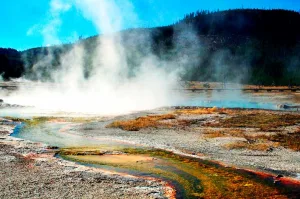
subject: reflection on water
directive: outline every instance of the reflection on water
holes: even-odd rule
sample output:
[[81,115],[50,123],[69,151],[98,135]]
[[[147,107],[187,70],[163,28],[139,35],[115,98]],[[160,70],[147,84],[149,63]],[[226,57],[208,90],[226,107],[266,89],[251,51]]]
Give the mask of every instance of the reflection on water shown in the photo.
[[[76,123],[64,122],[44,122],[36,125],[18,126],[13,136],[33,141],[45,143],[52,146],[67,147],[83,147],[76,150],[83,150],[80,152],[91,152],[92,150],[101,151],[97,149],[90,149],[94,146],[99,146],[100,149],[111,150],[119,150],[127,155],[114,156],[110,155],[105,156],[97,155],[66,155],[62,154],[62,157],[84,164],[114,171],[119,171],[141,176],[146,176],[157,177],[170,182],[177,188],[177,198],[203,198],[204,196],[210,198],[271,198],[280,195],[294,195],[299,194],[300,188],[296,186],[293,190],[283,184],[274,185],[272,176],[263,177],[232,168],[228,168],[211,162],[188,157],[180,156],[166,151],[151,149],[143,149],[121,142],[86,136],[77,132]],[[108,146],[106,148],[100,145]],[[69,149],[74,151],[74,148]]]
[[[176,197],[179,198],[274,198],[280,195],[283,199],[285,195],[295,196],[300,192],[300,186],[291,187],[287,184],[274,184],[272,175],[260,175],[250,171],[231,168],[222,166],[216,163],[189,157],[180,156],[172,153],[160,150],[140,148],[131,149],[133,148],[118,149],[126,154],[104,155],[71,155],[77,154],[77,150],[83,150],[79,148],[70,148],[61,150],[61,157],[85,165],[113,171],[123,172],[139,176],[154,177],[162,179],[172,183],[175,187],[177,192]],[[93,149],[97,151],[101,151],[101,149]],[[88,147],[84,149],[91,151]]]
[[[40,109],[32,107],[24,107],[22,108],[0,108],[0,117],[10,117],[21,118],[25,118],[29,119],[33,117],[52,117],[50,116],[59,117],[83,117],[88,118],[100,116],[104,116],[98,113],[94,113],[74,112],[62,112],[64,111],[59,112],[57,111]],[[114,115],[109,115],[112,116]]]
[[110,139],[100,138],[96,138],[83,135],[80,135],[80,133],[75,133],[72,129],[76,124],[72,123],[46,122],[38,125],[30,126],[22,124],[22,126],[15,128],[14,133],[11,135],[14,137],[32,141],[35,142],[39,142],[44,143],[51,146],[65,147],[82,146],[99,146],[104,144],[108,144],[117,145],[115,144],[126,146],[126,143],[120,143],[116,141]]
[[[168,106],[193,106],[214,107],[214,106],[222,108],[248,108],[263,109],[278,110],[277,105],[282,104],[291,105],[295,105],[300,104],[300,93],[245,93],[234,91],[223,91],[219,92],[215,91],[199,92],[189,92],[191,91],[181,92],[175,91],[171,97],[172,98]],[[32,107],[26,108],[1,108],[0,116],[6,116],[22,118],[30,118],[36,116],[44,116],[67,117],[86,117],[109,116],[116,116],[114,115],[104,115],[100,112],[90,113],[92,112],[60,112],[51,110],[47,110],[39,109]],[[126,113],[135,112],[137,110],[133,110]]]
[[[93,167],[115,172],[124,173],[137,176],[146,177],[151,177],[158,178],[171,183],[176,189],[176,198],[198,198],[191,194],[202,193],[203,191],[201,185],[200,187],[201,181],[197,177],[187,172],[180,168],[176,168],[175,163],[170,160],[156,157],[156,159],[146,154],[135,155],[127,154],[125,155],[113,155],[91,156],[58,156],[68,160],[73,161],[86,166]],[[136,161],[131,161],[134,159]]]
[[211,92],[186,92],[184,96],[178,104],[180,106],[195,106],[212,107],[214,106],[222,108],[222,107],[227,108],[248,108],[263,109],[278,110],[277,104],[282,104],[293,105],[300,102],[300,94],[294,93],[244,93],[231,91],[217,92]]

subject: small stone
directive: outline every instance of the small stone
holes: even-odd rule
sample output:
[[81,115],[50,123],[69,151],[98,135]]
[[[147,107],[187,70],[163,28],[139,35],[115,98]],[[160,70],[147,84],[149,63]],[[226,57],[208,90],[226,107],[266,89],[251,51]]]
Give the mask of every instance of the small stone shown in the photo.
[[284,176],[280,174],[276,176],[276,178],[280,178],[284,177]]
[[59,149],[59,147],[55,146],[47,146],[47,149]]

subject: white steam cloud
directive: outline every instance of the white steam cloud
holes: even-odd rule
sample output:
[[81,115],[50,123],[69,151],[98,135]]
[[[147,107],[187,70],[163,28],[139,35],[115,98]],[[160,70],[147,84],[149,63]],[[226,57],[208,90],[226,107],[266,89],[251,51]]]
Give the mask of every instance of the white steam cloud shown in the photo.
[[[101,114],[105,115],[110,114],[119,114],[171,105],[176,104],[176,98],[172,89],[177,88],[178,76],[178,69],[175,71],[174,61],[163,61],[155,56],[149,51],[147,56],[142,57],[138,67],[134,70],[134,74],[129,77],[130,65],[126,57],[126,50],[123,44],[125,42],[117,32],[123,27],[124,23],[136,23],[138,19],[134,11],[134,7],[129,1],[125,0],[120,1],[114,0],[80,0],[70,1],[52,0],[50,6],[49,12],[51,17],[48,24],[43,27],[41,32],[44,37],[46,43],[51,42],[58,43],[57,31],[62,27],[61,14],[68,11],[73,7],[83,14],[85,18],[92,21],[102,35],[98,39],[96,51],[92,56],[92,68],[88,79],[85,75],[84,70],[84,56],[88,53],[80,41],[70,50],[60,58],[60,68],[52,71],[49,75],[54,81],[54,83],[49,83],[40,87],[22,88],[17,92],[9,96],[8,102],[12,103],[35,107],[42,110],[69,112],[90,113]],[[34,66],[32,70],[42,82],[43,75],[39,75],[48,64],[52,62],[55,58],[49,49],[49,54],[46,58],[42,59]],[[136,36],[146,42],[149,38],[147,34],[141,35],[132,34],[129,39],[134,41]]]

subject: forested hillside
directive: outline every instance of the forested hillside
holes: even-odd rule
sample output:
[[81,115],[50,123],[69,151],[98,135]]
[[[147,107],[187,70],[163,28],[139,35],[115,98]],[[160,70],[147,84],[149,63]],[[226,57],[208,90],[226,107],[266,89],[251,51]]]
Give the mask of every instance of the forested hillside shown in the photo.
[[2,78],[7,79],[11,78],[20,77],[24,72],[24,64],[20,54],[17,50],[11,49],[0,48],[0,73]]
[[[178,64],[185,69],[181,74],[182,80],[219,81],[238,82],[251,84],[300,85],[300,14],[294,11],[278,10],[238,9],[232,10],[211,12],[205,11],[198,11],[187,15],[181,20],[169,26],[153,28],[125,30],[118,33],[125,48],[127,61],[132,69],[138,66],[141,58],[150,52],[161,59]],[[50,71],[60,66],[60,57],[71,49],[73,44],[31,49],[21,52],[10,49],[1,49],[0,54],[1,65],[0,70],[4,78],[16,77],[22,74],[32,79],[52,79],[48,75]],[[92,67],[92,58],[96,53],[95,49],[100,35],[77,41],[77,45],[83,45],[85,50],[84,64],[86,77],[88,77]],[[182,63],[182,57],[188,60],[187,64]],[[173,64],[174,69],[179,66]]]

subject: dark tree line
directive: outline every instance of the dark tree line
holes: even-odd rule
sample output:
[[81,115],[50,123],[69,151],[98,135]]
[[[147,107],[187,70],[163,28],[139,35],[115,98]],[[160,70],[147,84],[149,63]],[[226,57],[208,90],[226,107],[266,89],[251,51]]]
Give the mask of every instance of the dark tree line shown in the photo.
[[[300,13],[294,11],[280,10],[240,9],[210,12],[205,10],[188,14],[181,20],[172,25],[163,27],[127,30],[115,34],[120,34],[126,51],[127,60],[130,64],[133,72],[138,65],[142,57],[147,55],[149,51],[161,59],[181,64],[182,57],[187,57],[189,61],[182,75],[182,80],[219,81],[238,81],[243,83],[260,84],[292,85],[300,84]],[[5,78],[21,76],[23,74],[32,79],[43,78],[47,79],[50,71],[59,68],[61,55],[69,51],[73,44],[49,47],[35,48],[20,52],[10,49],[4,49],[0,51],[1,65],[0,71]],[[83,45],[85,49],[84,64],[86,78],[90,75],[92,67],[92,58],[98,43],[97,38],[102,35],[79,40],[75,45]],[[150,40],[143,39],[143,35],[150,35]],[[128,75],[132,75],[135,73],[130,71]],[[45,59],[51,54],[51,59]],[[193,29],[193,34],[188,31]],[[42,62],[43,66],[39,66]]]
[[[208,52],[206,58],[204,55],[204,62],[198,66],[199,71],[195,70],[196,74],[206,70],[210,71],[211,56],[220,51],[227,51],[226,60],[223,67],[234,66],[228,68],[229,74],[234,69],[247,65],[247,69],[241,70],[248,73],[246,78],[244,79],[245,83],[266,84],[300,84],[300,13],[295,11],[280,10],[240,9],[212,12],[206,11],[198,11],[187,15],[173,26],[180,26],[183,24],[187,24],[193,27]],[[192,79],[202,79],[203,76],[194,75]],[[244,63],[240,62],[244,59]],[[207,74],[208,77],[212,74]]]
[[6,79],[13,78],[17,78],[21,76],[24,72],[24,64],[20,53],[16,50],[8,48],[9,49],[1,48],[0,49],[0,73],[2,77],[2,78]]

